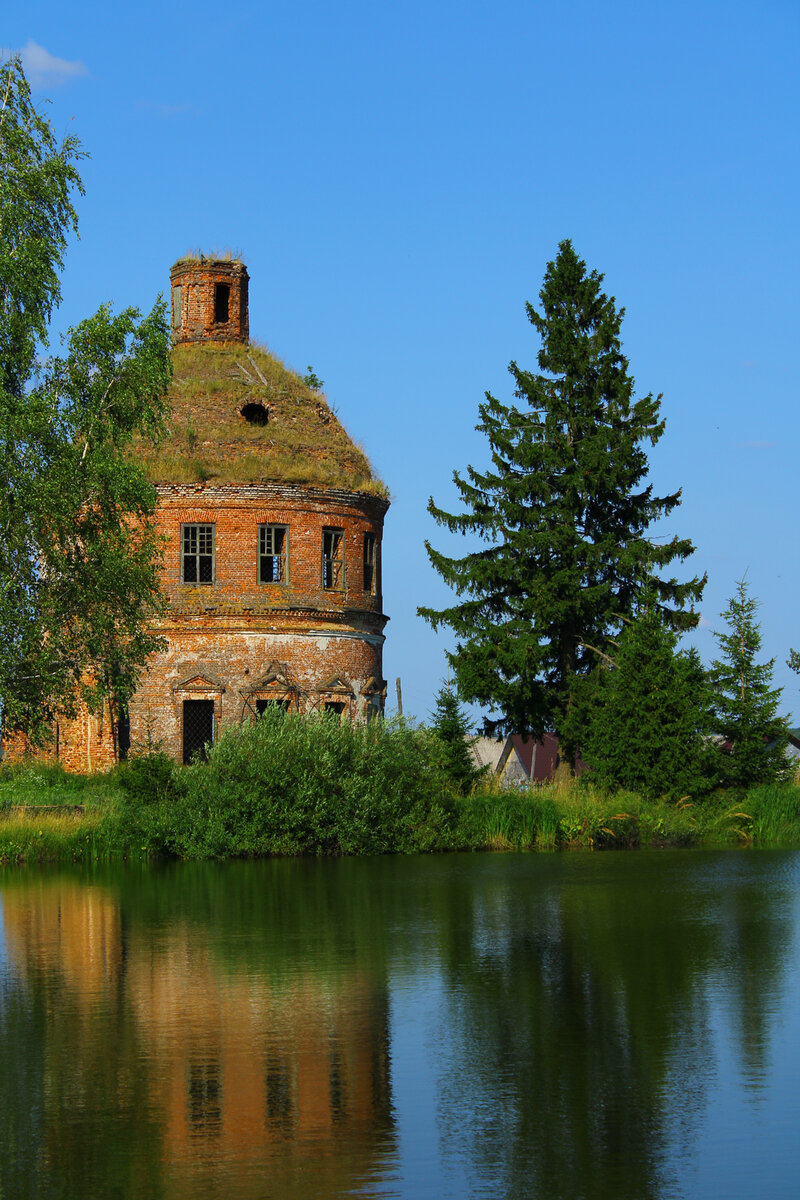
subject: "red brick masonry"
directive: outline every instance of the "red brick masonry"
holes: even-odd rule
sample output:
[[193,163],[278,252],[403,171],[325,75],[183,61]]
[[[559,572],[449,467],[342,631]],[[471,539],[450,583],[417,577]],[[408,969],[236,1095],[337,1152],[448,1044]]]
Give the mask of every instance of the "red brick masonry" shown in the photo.
[[[335,702],[357,719],[382,710],[385,688],[382,675],[383,617],[381,599],[380,542],[387,501],[369,495],[285,485],[174,485],[159,486],[158,524],[165,537],[164,584],[173,611],[161,628],[170,646],[152,664],[130,708],[132,744],[160,743],[177,758],[181,754],[183,700],[213,698],[216,732],[255,717],[257,699],[284,699],[293,711],[307,712]],[[215,567],[213,584],[181,583],[181,529],[188,524],[213,524]],[[285,583],[258,583],[258,525],[280,525],[287,530]],[[333,589],[323,587],[322,550],[324,528],[344,530],[344,587]],[[373,590],[364,590],[363,553],[365,533],[374,536],[377,560]]]

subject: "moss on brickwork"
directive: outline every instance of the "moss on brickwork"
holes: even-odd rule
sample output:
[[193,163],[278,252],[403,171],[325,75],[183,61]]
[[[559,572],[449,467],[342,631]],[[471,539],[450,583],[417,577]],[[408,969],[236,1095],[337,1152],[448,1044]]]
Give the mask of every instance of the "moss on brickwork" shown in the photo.
[[388,489],[374,474],[366,455],[352,440],[321,393],[311,389],[268,350],[255,344],[177,345],[173,352],[174,375],[171,391],[172,433],[157,450],[142,448],[140,453],[152,482],[284,482],[336,487],[385,496]]

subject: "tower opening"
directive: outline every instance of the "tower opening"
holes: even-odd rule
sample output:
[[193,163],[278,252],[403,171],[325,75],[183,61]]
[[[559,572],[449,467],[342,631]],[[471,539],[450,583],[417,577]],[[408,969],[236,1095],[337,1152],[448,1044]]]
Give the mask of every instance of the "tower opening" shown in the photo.
[[230,284],[217,283],[215,286],[214,303],[214,320],[216,324],[224,324],[228,322],[229,318]]
[[248,274],[243,262],[233,258],[219,259],[198,255],[180,259],[171,267],[173,341],[177,344],[215,342],[235,342],[246,343],[249,339],[248,294]]

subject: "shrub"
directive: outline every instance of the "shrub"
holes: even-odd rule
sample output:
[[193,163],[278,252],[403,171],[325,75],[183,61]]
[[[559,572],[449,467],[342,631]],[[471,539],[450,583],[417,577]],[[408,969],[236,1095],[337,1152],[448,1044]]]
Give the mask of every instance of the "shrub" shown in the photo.
[[172,759],[161,751],[134,756],[116,769],[116,777],[120,787],[127,797],[143,803],[150,803],[160,800],[174,799],[179,789],[178,778],[178,769]]
[[[157,755],[129,776],[121,819],[131,836],[153,849],[189,859],[245,855],[408,852],[449,846],[454,813],[443,779],[429,761],[425,734],[406,723],[379,719],[367,725],[340,722],[329,715],[299,717],[271,709],[256,722],[226,733],[209,753],[208,763],[168,771]],[[152,786],[153,802],[142,806],[136,788]]]

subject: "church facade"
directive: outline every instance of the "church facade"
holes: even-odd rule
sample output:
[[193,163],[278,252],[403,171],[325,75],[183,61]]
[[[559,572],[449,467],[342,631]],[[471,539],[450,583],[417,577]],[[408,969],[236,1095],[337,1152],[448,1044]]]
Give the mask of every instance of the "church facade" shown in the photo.
[[53,752],[69,770],[104,770],[132,750],[160,748],[179,761],[189,762],[227,729],[256,719],[271,704],[302,714],[327,709],[359,721],[383,710],[386,689],[381,666],[386,619],[382,610],[382,533],[389,499],[361,450],[353,443],[311,378],[297,376],[266,350],[249,341],[248,274],[242,262],[189,257],[176,263],[171,270],[171,316],[174,341],[170,439],[153,451],[142,449],[143,462],[158,491],[157,522],[163,545],[162,584],[170,606],[158,627],[167,648],[151,660],[126,713],[108,710],[101,719],[85,712],[58,724]]

